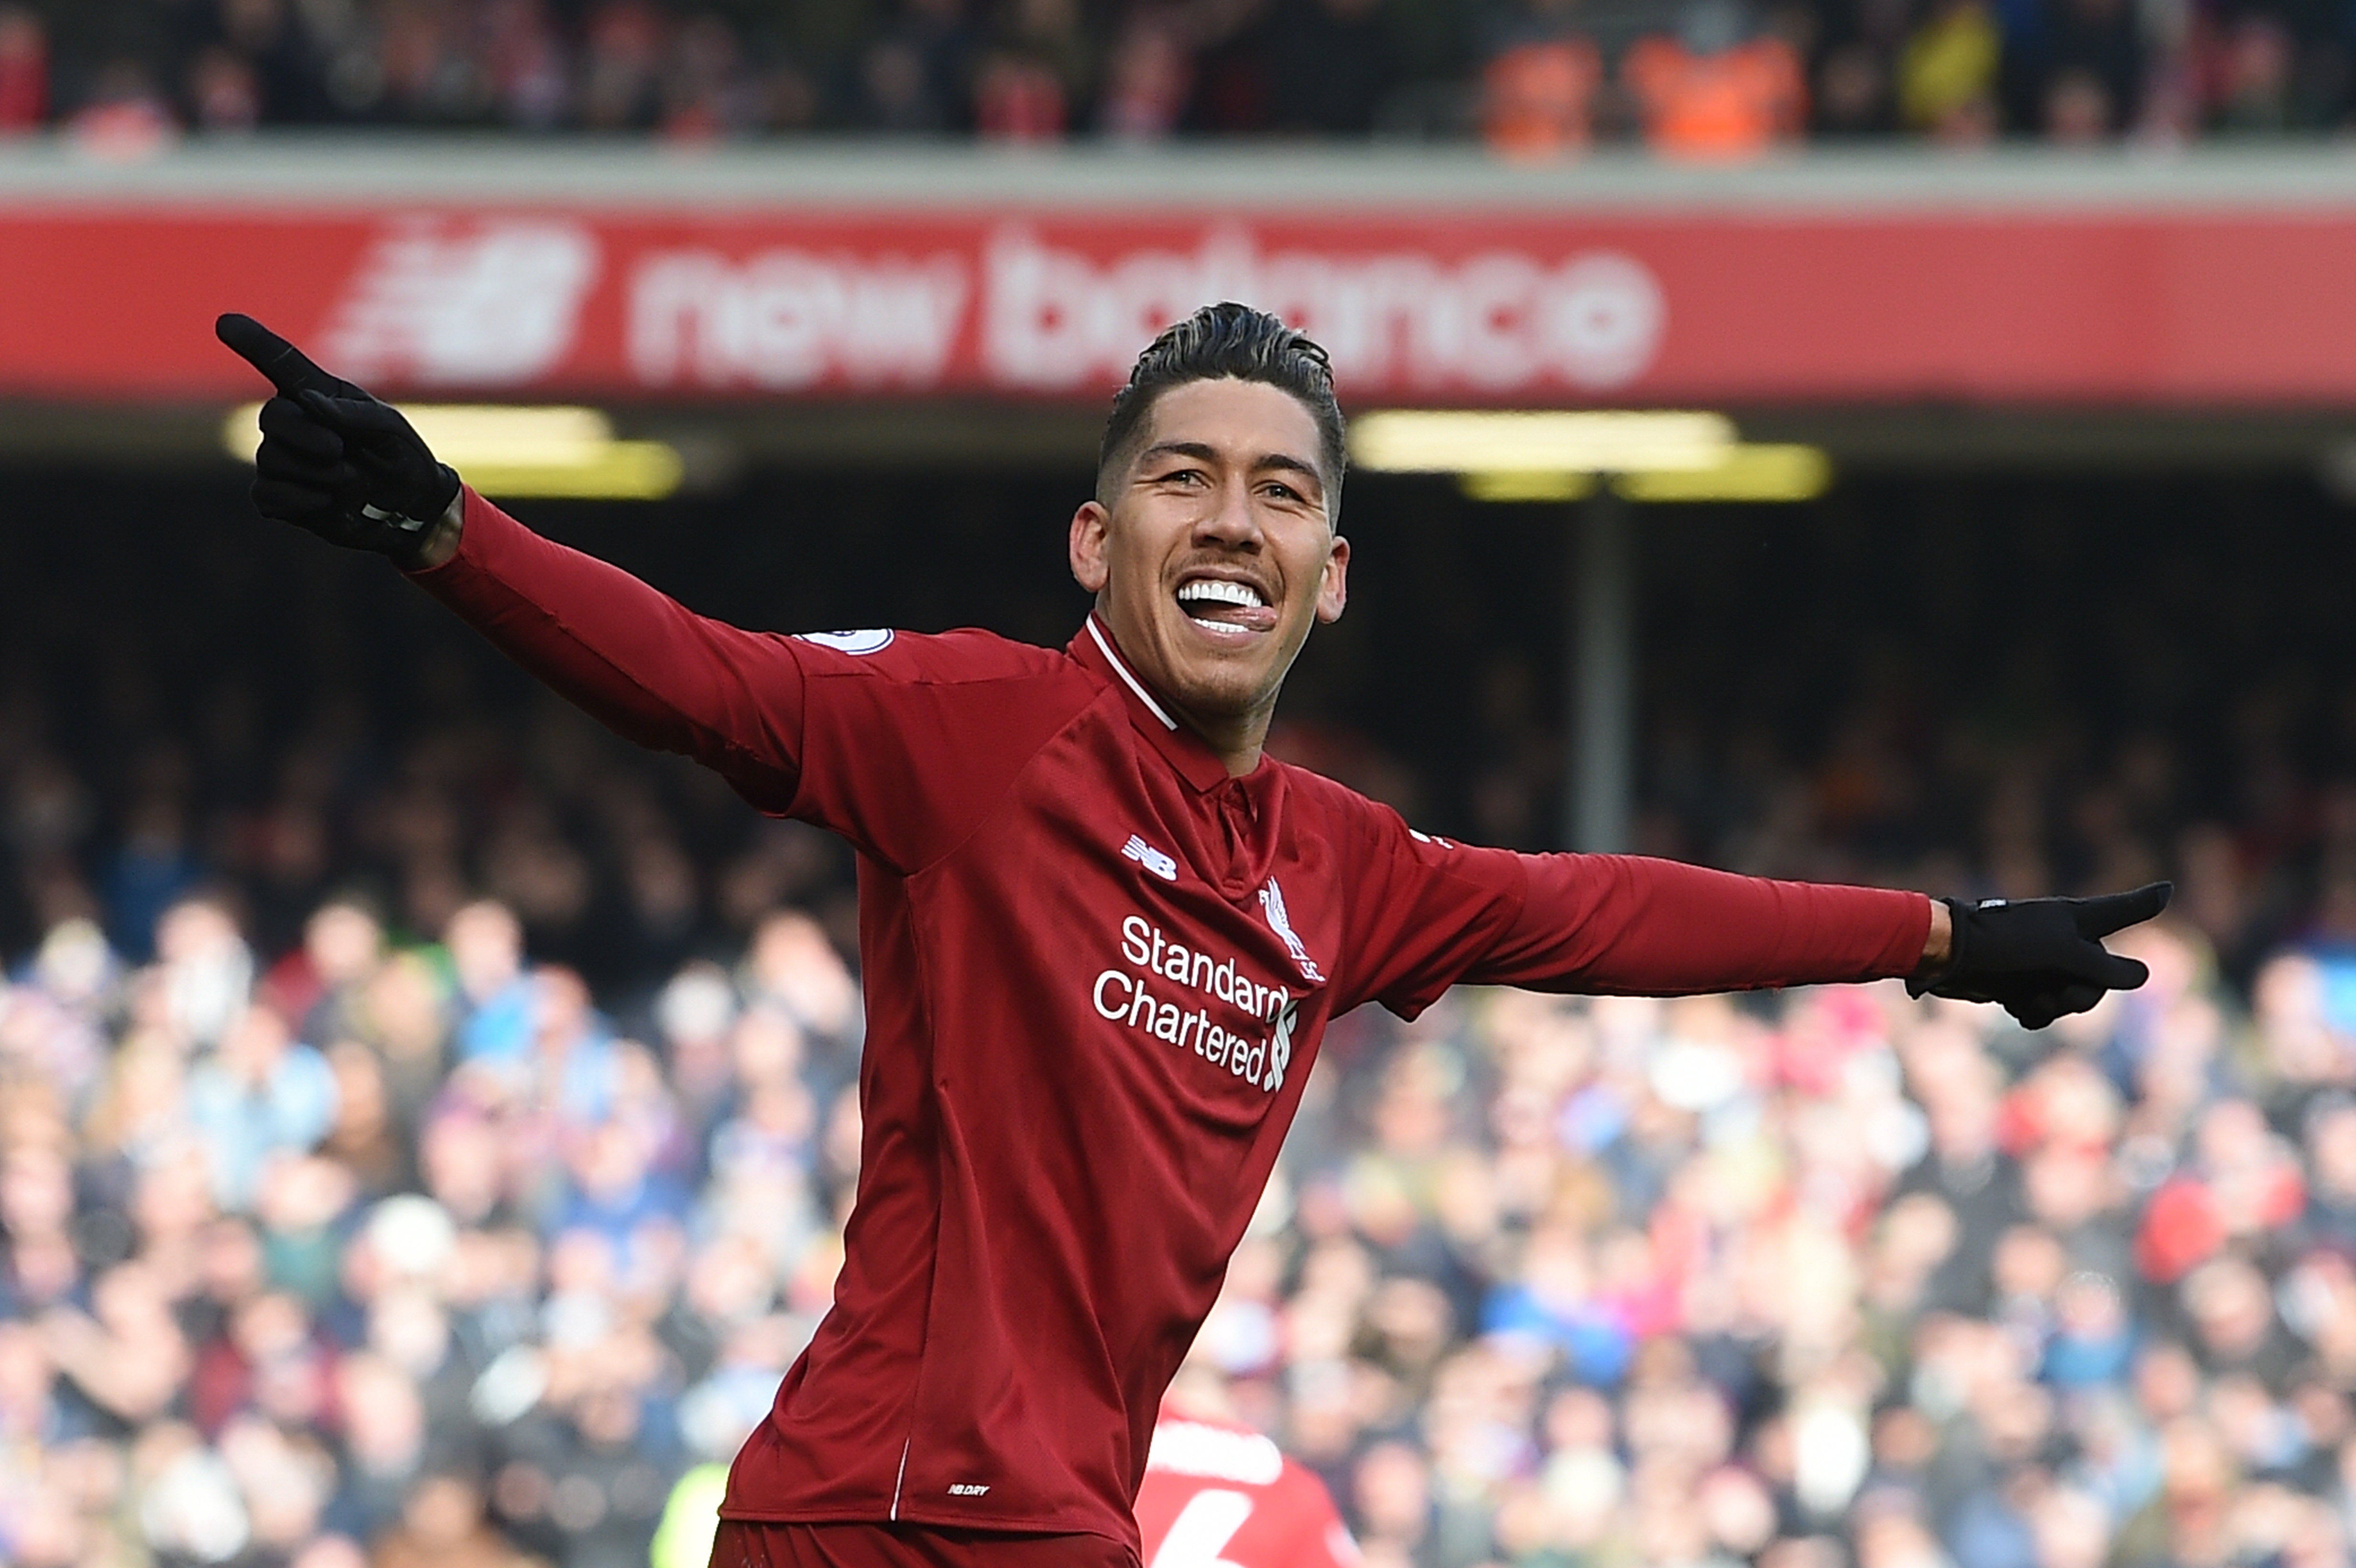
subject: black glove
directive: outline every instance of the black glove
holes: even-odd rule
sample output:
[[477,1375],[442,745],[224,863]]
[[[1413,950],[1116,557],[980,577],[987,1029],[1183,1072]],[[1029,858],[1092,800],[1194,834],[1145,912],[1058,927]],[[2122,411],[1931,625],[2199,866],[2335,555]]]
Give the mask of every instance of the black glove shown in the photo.
[[2025,1029],[2041,1029],[2060,1017],[2090,1009],[2110,990],[2137,988],[2149,977],[2146,965],[2104,949],[2099,938],[2158,916],[2169,901],[2173,884],[2163,880],[2126,892],[2085,899],[2047,898],[2019,901],[1989,900],[1976,904],[1946,899],[1953,916],[1953,945],[1949,961],[1935,972],[1908,979],[1910,995],[1930,994],[1970,1001],[2000,1003]]
[[290,344],[246,315],[231,314],[218,318],[217,336],[271,380],[279,394],[263,404],[260,419],[263,440],[257,455],[253,503],[263,516],[305,528],[333,544],[378,551],[404,565],[413,562],[430,530],[458,494],[460,482],[455,471],[438,462],[402,414],[353,384],[327,374]]

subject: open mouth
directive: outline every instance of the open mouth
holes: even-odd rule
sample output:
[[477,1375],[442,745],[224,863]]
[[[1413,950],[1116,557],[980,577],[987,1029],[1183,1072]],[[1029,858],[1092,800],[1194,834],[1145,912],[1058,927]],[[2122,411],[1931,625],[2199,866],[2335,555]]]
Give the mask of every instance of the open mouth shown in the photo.
[[1238,639],[1263,634],[1274,628],[1278,615],[1257,586],[1242,581],[1205,576],[1191,578],[1180,583],[1175,594],[1177,605],[1191,621],[1209,634],[1225,639]]

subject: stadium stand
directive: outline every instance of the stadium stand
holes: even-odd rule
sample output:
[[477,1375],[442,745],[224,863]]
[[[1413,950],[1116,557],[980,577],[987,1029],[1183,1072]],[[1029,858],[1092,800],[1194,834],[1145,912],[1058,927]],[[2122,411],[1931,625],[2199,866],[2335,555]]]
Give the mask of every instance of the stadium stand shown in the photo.
[[[1754,868],[2023,892],[2177,874],[2179,913],[2121,944],[2153,966],[2152,986],[2032,1040],[1997,1014],[1876,990],[1662,1003],[1459,993],[1411,1028],[1361,1013],[1333,1030],[1279,1178],[1198,1345],[1194,1371],[1325,1478],[1373,1564],[1437,1568],[1653,1563],[1887,1567],[2341,1562],[2356,1512],[2356,816],[2331,586],[2347,580],[2345,526],[2309,487],[2240,485],[2236,549],[2201,550],[2215,497],[1987,484],[1888,487],[1819,515],[1772,573],[1727,517],[1660,535],[1648,830],[1660,846]],[[199,485],[20,474],[0,612],[7,976],[0,1008],[0,1557],[27,1568],[128,1561],[252,1565],[643,1564],[675,1485],[688,1519],[826,1304],[856,1159],[859,1011],[841,851],[791,825],[762,822],[684,765],[632,752],[523,687],[388,574],[255,524],[229,477]],[[1356,492],[1372,641],[1315,643],[1298,693],[1294,752],[1464,833],[1545,843],[1544,680],[1501,635],[1474,678],[1423,694],[1392,678],[1465,621],[1464,583],[1527,580],[1545,535],[1505,531],[1458,559],[1433,495]],[[926,624],[980,610],[1008,631],[1060,639],[1078,608],[1016,540],[1055,488],[1011,484],[940,518],[914,485],[821,475],[763,481],[746,505],[834,527],[720,538],[683,502],[655,529],[561,506],[531,514],[712,606],[752,620],[830,602]],[[1971,704],[1939,657],[2007,581],[2040,578],[2067,604],[2092,558],[2147,560]],[[1863,576],[1856,529],[1897,516],[1923,525]],[[1415,752],[1384,727],[1447,708],[1471,728]]]
[[233,135],[266,125],[419,126],[652,133],[684,141],[831,130],[1035,142],[1081,136],[1147,143],[1173,136],[1454,138],[1486,133],[1506,156],[1562,156],[1595,140],[1646,138],[1672,155],[1739,156],[1800,132],[1825,138],[1908,136],[1966,145],[2009,134],[2075,144],[2126,137],[2163,145],[2212,133],[2312,134],[2342,128],[2351,111],[2350,23],[2335,7],[2286,1],[2202,6],[2181,0],[1950,0],[1919,6],[1863,0],[1186,0],[1164,5],[1096,0],[13,0],[0,6],[0,134],[55,123],[95,144],[134,151],[179,134]]

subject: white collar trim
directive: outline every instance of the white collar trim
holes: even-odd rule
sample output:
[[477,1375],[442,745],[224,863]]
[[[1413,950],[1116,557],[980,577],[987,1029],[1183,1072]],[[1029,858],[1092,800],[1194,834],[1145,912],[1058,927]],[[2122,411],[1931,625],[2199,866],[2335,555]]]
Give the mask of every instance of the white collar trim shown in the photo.
[[1100,629],[1096,617],[1092,613],[1086,624],[1087,631],[1122,681],[1169,731],[1175,731],[1179,725],[1133,675]]

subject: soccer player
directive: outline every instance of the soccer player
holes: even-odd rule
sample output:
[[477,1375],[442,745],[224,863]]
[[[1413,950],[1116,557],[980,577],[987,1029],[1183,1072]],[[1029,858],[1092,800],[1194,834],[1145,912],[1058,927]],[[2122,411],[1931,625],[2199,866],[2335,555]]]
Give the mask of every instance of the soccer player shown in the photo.
[[1356,1568],[1363,1560],[1323,1480],[1304,1465],[1285,1456],[1269,1437],[1236,1420],[1215,1375],[1192,1378],[1183,1370],[1163,1403],[1133,1509],[1141,1532],[1144,1568]]
[[702,761],[760,810],[824,826],[857,848],[868,1034],[861,1070],[862,1167],[833,1306],[733,1467],[713,1555],[718,1565],[1134,1564],[1133,1505],[1162,1393],[1207,1310],[1271,1168],[1328,1021],[1369,1000],[1410,1019],[1458,982],[1568,992],[1671,994],[1904,976],[1915,990],[2002,1003],[2032,1029],[2147,977],[2098,938],[2159,912],[2168,891],[1978,906],[1906,892],[1762,880],[1636,857],[1519,854],[1430,837],[1365,797],[1261,753],[1282,678],[1313,624],[1344,613],[1350,548],[1336,528],[1344,433],[1323,351],[1267,314],[1226,304],[1199,311],[1144,350],[1106,424],[1095,495],[1070,519],[1069,565],[1096,607],[1066,648],[1034,648],[981,632],[750,633],[703,618],[615,568],[538,537],[461,484],[398,413],[241,315],[216,330],[277,387],[262,411],[256,507],[339,544],[378,551],[542,680],[627,738]]

